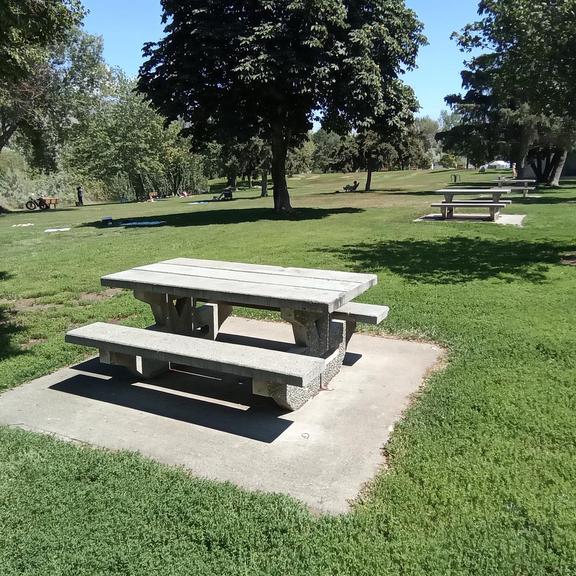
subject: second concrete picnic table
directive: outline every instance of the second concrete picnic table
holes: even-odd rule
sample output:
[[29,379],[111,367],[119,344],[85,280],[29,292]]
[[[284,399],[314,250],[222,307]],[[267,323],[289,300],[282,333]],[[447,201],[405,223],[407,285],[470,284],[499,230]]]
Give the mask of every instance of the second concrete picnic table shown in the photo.
[[[378,325],[388,314],[388,307],[350,302],[377,283],[377,275],[323,270],[294,268],[183,258],[176,258],[104,276],[100,282],[105,286],[133,290],[136,298],[150,305],[156,324],[151,332],[99,323],[72,331],[68,334],[67,341],[100,348],[102,361],[110,361],[110,351],[119,350],[115,357],[123,359],[127,356],[149,354],[149,367],[160,368],[173,356],[180,358],[184,352],[191,365],[227,367],[233,374],[254,374],[253,393],[273,397],[280,405],[296,410],[338,373],[342,365],[347,345],[359,321]],[[269,352],[253,347],[250,361],[238,357],[246,354],[245,346],[238,356],[226,343],[216,341],[221,326],[232,312],[233,306],[279,310],[283,319],[292,325],[295,341],[294,351],[300,356],[316,357],[321,377],[307,388],[290,385],[278,386],[278,380],[282,381],[282,369],[278,368],[273,375],[275,382],[272,386],[259,376],[257,357],[260,352],[268,374],[274,373],[274,361]],[[215,341],[213,346],[203,345],[194,351],[193,338]],[[172,338],[153,336],[157,332],[176,335]],[[142,342],[131,349],[130,337]],[[291,360],[278,356],[278,366]],[[288,367],[286,374],[294,381],[295,376]],[[136,365],[128,357],[130,368]],[[171,340],[176,351],[171,354]]]
[[[511,202],[507,200],[501,200],[501,195],[510,193],[511,189],[498,187],[500,188],[483,189],[481,188],[476,189],[470,188],[450,188],[438,190],[434,193],[444,195],[445,199],[443,203],[434,203],[431,207],[440,207],[443,219],[453,219],[455,208],[460,208],[464,207],[473,208],[488,208],[490,215],[490,220],[494,221],[499,214],[501,209]],[[462,195],[470,195],[477,196],[481,194],[491,194],[492,200],[481,200],[455,201],[453,196]]]

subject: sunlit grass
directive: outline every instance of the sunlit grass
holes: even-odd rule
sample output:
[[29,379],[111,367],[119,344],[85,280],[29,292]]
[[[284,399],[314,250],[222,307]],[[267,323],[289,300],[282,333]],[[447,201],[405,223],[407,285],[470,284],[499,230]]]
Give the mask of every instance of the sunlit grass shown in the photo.
[[[446,370],[433,376],[385,448],[391,469],[380,474],[363,501],[342,518],[319,518],[289,498],[244,492],[231,486],[204,481],[131,455],[102,452],[19,431],[0,429],[0,575],[107,574],[428,575],[570,575],[576,573],[576,309],[576,267],[561,264],[562,254],[576,249],[575,189],[541,192],[542,198],[518,199],[506,212],[527,214],[525,229],[482,223],[413,223],[417,217],[432,211],[433,191],[448,184],[451,172],[377,174],[373,193],[334,194],[359,175],[313,175],[290,180],[296,214],[279,219],[270,211],[271,199],[258,199],[258,189],[240,191],[235,202],[192,204],[210,196],[142,204],[107,205],[45,213],[20,213],[0,217],[0,389],[6,389],[81,359],[83,351],[63,343],[63,334],[74,325],[113,318],[140,327],[152,322],[147,308],[127,293],[97,295],[101,275],[146,263],[181,256],[375,272],[380,280],[362,299],[391,306],[391,315],[378,331],[439,342],[450,351]],[[132,229],[99,225],[105,215],[122,222],[134,219],[165,220],[164,227]],[[71,226],[70,232],[47,234],[44,229]],[[490,181],[493,175],[475,175],[464,179]],[[16,228],[13,224],[34,223],[34,227]]]

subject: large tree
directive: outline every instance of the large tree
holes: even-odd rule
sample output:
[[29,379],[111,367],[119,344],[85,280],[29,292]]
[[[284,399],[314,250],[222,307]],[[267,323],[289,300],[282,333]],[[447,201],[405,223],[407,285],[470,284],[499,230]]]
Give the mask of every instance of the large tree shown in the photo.
[[[461,34],[455,34],[462,49],[468,51],[481,49],[484,53],[471,59],[463,76],[469,94],[461,100],[452,99],[456,105],[466,104],[475,98],[497,120],[502,128],[501,133],[510,138],[512,145],[512,156],[521,169],[527,161],[535,164],[540,179],[557,184],[566,156],[567,149],[575,142],[576,99],[574,99],[576,58],[575,51],[576,0],[484,0],[479,3],[479,20],[466,26]],[[542,166],[539,160],[545,153],[550,161],[548,168],[538,172]]]
[[166,37],[159,42],[146,45],[144,51],[147,60],[140,70],[139,89],[169,121],[180,120],[185,123],[187,133],[199,144],[213,140],[222,141],[223,137],[264,137],[271,142],[275,210],[291,209],[286,177],[286,160],[288,149],[303,142],[316,117],[323,117],[331,127],[337,125],[342,131],[363,126],[386,108],[386,87],[406,69],[414,66],[419,46],[424,42],[421,25],[413,11],[407,8],[402,0],[234,0],[162,0]]
[[371,191],[372,177],[373,171],[384,165],[390,165],[399,159],[398,149],[402,148],[410,137],[415,121],[415,114],[419,108],[418,102],[413,90],[404,84],[399,79],[387,85],[387,105],[383,112],[373,118],[366,128],[359,130],[359,144],[366,164],[367,176],[365,187],[366,192]]

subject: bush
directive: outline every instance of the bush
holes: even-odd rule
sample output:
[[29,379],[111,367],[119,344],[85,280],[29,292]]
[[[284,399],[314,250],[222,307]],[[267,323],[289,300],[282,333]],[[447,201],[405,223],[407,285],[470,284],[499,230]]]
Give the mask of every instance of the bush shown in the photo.
[[440,161],[440,164],[445,168],[452,169],[456,169],[458,166],[458,159],[456,156],[449,154],[445,154],[441,157]]

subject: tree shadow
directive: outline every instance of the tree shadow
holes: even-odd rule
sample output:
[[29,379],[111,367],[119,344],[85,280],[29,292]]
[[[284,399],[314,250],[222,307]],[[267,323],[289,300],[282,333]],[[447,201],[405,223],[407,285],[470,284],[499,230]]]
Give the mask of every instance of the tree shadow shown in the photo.
[[514,204],[527,205],[552,205],[568,203],[576,203],[576,198],[551,196],[544,195],[541,197],[537,198],[533,196],[529,196],[526,198],[512,198]]
[[[19,348],[14,345],[13,340],[14,335],[23,330],[22,327],[19,326],[13,321],[14,315],[5,305],[0,304],[0,361],[16,355],[24,353]],[[4,271],[0,271],[0,281],[5,281],[11,279],[12,275],[9,273]]]
[[[150,215],[143,217],[125,218],[113,223],[120,226],[127,222],[163,221],[167,226],[179,227],[187,226],[206,226],[224,224],[238,224],[263,221],[294,221],[321,220],[333,215],[346,214],[355,214],[365,212],[361,209],[344,207],[345,208],[299,208],[287,213],[278,213],[269,208],[231,209],[211,210],[185,213]],[[107,228],[107,224],[99,221],[83,223],[83,227]]]
[[483,239],[478,238],[454,237],[435,241],[424,241],[412,239],[348,245],[339,248],[321,250],[338,256],[352,263],[355,270],[359,272],[375,272],[387,270],[399,275],[410,282],[445,285],[497,278],[509,282],[520,280],[536,283],[544,283],[550,265],[560,264],[563,253],[574,249],[574,246],[552,242],[527,242]]

